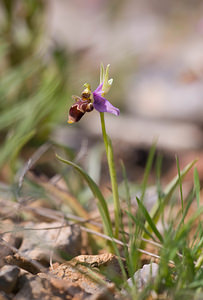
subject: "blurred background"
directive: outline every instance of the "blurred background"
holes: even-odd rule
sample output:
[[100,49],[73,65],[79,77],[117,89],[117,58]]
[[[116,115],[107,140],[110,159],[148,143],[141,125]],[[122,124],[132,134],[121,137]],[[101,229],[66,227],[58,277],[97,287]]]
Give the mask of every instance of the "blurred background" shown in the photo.
[[[72,102],[71,95],[81,95],[85,81],[90,83],[93,90],[99,85],[99,63],[111,64],[110,76],[114,78],[114,83],[108,97],[112,104],[120,108],[122,114],[118,117],[105,114],[107,130],[114,143],[116,158],[124,160],[131,180],[138,179],[145,165],[149,150],[154,140],[157,140],[157,151],[163,154],[163,172],[168,178],[178,172],[175,166],[175,155],[179,155],[181,167],[195,158],[199,157],[198,166],[200,179],[203,181],[203,2],[199,0],[190,1],[126,0],[73,0],[48,0],[0,0],[0,161],[0,179],[4,182],[15,182],[16,175],[27,159],[42,145],[48,141],[72,153],[77,153],[83,149],[86,156],[94,146],[97,155],[93,162],[97,163],[98,155],[101,151],[101,131],[98,113],[94,111],[84,116],[78,124],[69,125],[66,123],[69,109]],[[42,162],[46,167],[46,172],[50,177],[54,171],[49,167],[55,160],[53,153],[46,155]]]

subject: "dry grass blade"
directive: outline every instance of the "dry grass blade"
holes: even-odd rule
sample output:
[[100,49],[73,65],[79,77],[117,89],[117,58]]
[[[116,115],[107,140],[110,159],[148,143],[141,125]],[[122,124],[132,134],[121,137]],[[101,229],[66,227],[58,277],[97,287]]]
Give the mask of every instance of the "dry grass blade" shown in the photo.
[[20,173],[18,181],[18,195],[20,191],[21,190],[24,178],[26,174],[33,166],[41,157],[51,146],[52,144],[49,142],[48,142],[44,144],[39,148],[37,150],[29,159],[25,164],[21,172]]
[[52,196],[56,197],[56,198],[61,200],[61,201],[69,206],[77,215],[86,219],[89,219],[89,215],[76,198],[69,194],[67,191],[48,181],[42,180],[33,175],[34,174],[29,173],[28,177],[34,182],[38,184],[45,189],[46,192]]

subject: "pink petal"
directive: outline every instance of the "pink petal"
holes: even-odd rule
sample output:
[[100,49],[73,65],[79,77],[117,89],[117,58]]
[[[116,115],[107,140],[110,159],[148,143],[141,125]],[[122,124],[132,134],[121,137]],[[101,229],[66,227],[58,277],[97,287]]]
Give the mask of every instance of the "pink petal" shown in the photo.
[[93,93],[94,95],[94,93],[97,94],[101,95],[102,94],[102,90],[103,84],[102,82]]
[[117,116],[120,114],[120,110],[112,105],[108,100],[103,97],[97,92],[96,91],[101,89],[103,87],[100,87],[101,85],[93,92],[94,102],[93,104],[95,109],[100,112],[108,112],[113,114]]

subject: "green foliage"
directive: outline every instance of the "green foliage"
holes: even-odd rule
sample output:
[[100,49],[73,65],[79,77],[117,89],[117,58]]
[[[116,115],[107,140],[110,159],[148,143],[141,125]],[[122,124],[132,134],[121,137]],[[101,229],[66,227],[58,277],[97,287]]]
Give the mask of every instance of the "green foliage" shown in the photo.
[[65,163],[71,166],[77,171],[78,171],[87,183],[89,186],[93,194],[98,200],[98,208],[100,212],[102,219],[105,232],[111,237],[113,236],[113,230],[111,222],[107,204],[98,186],[84,170],[76,164],[75,164],[70,161],[64,159],[57,155],[56,156],[57,158],[64,163]]
[[[7,1],[2,1],[2,25],[0,29],[0,72],[1,76],[0,83],[0,133],[1,137],[0,154],[0,166],[10,163],[10,170],[15,174],[16,168],[16,163],[23,147],[31,140],[31,145],[35,147],[46,141],[49,137],[54,125],[63,115],[65,105],[67,101],[68,91],[65,85],[67,75],[64,67],[66,60],[64,53],[55,48],[52,52],[40,55],[39,51],[42,32],[44,1],[20,1],[17,9],[15,1]],[[61,58],[63,61],[63,68],[58,62]]]
[[156,226],[155,222],[153,220],[147,210],[143,204],[139,199],[140,198],[136,198],[138,205],[139,209],[144,217],[145,219],[148,224],[147,228],[148,227],[150,227],[153,232],[156,236],[160,242],[163,242],[163,238]]
[[[164,227],[162,233],[157,227],[157,223],[165,212],[171,206],[170,201],[176,190],[182,184],[182,180],[194,165],[195,161],[187,165],[166,187],[161,194],[157,192],[157,202],[151,212],[148,212],[145,206],[145,201],[137,198],[138,208],[138,213],[135,215],[132,210],[131,197],[131,192],[125,168],[123,162],[122,165],[126,195],[127,209],[125,212],[121,211],[122,218],[122,222],[120,226],[120,238],[122,241],[123,251],[116,246],[117,240],[112,239],[113,228],[109,218],[108,206],[98,187],[83,169],[71,162],[58,157],[63,162],[71,166],[80,173],[85,180],[95,196],[99,201],[99,208],[105,230],[108,233],[111,227],[109,235],[111,239],[114,251],[119,258],[122,271],[123,282],[126,282],[126,273],[120,256],[122,251],[126,261],[127,274],[132,277],[135,271],[139,269],[141,261],[140,253],[145,250],[148,243],[149,238],[155,242],[156,247],[158,246],[157,252],[159,259],[159,271],[155,281],[149,283],[141,293],[138,293],[135,286],[131,288],[125,287],[131,295],[133,299],[145,299],[142,295],[149,296],[152,290],[158,294],[165,293],[166,297],[177,299],[183,295],[185,296],[190,295],[190,299],[196,299],[196,294],[203,292],[202,282],[203,278],[203,260],[202,256],[203,238],[203,228],[202,223],[196,226],[203,214],[203,207],[199,206],[195,213],[189,218],[187,216],[189,211],[194,203],[194,198],[199,190],[199,186],[196,182],[194,189],[189,193],[187,198],[183,199],[184,203],[176,213],[171,214],[171,219],[165,221],[168,225]],[[117,278],[113,278],[118,287],[122,286],[122,281]],[[161,200],[162,206],[158,208],[159,198],[160,195],[164,198]],[[141,192],[143,196],[146,192],[141,185]],[[124,224],[127,215],[128,227]],[[196,232],[192,234],[191,233],[196,227]],[[145,189],[147,189],[147,184],[145,181]],[[161,185],[158,190],[162,190]]]

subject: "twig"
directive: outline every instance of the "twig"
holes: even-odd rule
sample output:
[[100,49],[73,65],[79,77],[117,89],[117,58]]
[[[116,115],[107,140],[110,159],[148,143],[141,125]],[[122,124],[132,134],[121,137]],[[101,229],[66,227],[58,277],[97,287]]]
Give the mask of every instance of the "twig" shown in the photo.
[[21,172],[20,173],[18,181],[18,188],[17,195],[19,195],[21,190],[24,178],[26,174],[40,158],[51,146],[52,144],[49,142],[47,142],[37,149],[34,153],[25,164]]
[[41,264],[34,260],[30,258],[26,255],[21,253],[16,247],[12,246],[2,238],[0,236],[0,243],[7,247],[16,254],[18,254],[20,258],[22,258],[30,263],[31,267],[32,268],[37,272],[44,272],[46,271],[46,267],[45,269]]

